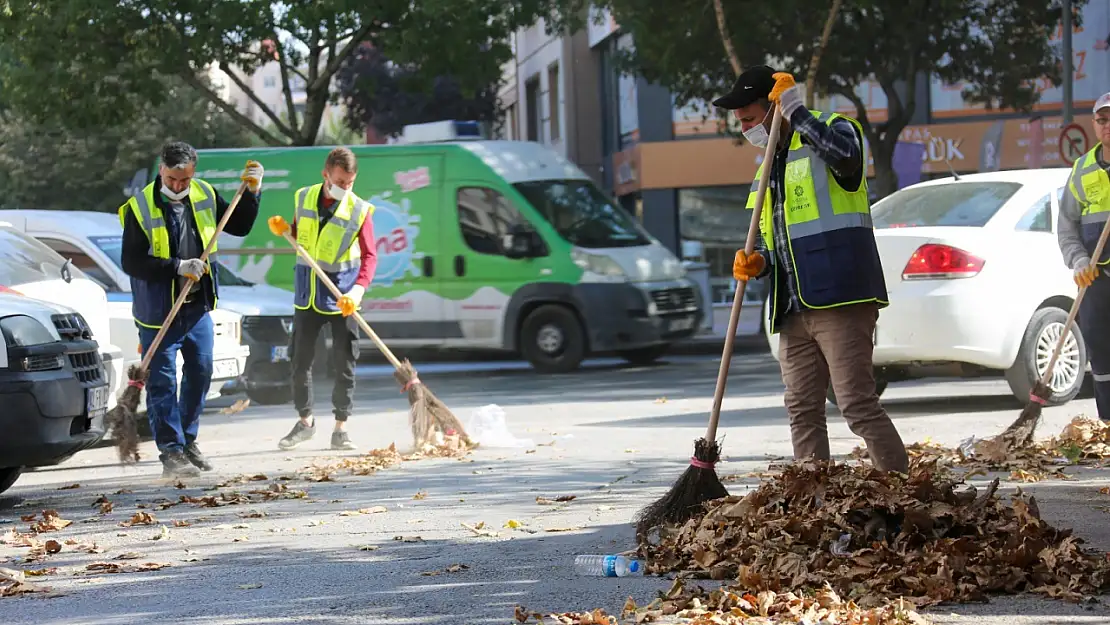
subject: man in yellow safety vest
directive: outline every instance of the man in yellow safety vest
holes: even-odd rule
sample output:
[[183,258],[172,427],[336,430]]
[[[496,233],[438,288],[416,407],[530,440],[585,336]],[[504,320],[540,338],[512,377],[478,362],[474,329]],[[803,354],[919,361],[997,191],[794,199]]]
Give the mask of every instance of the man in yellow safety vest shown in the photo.
[[326,158],[322,174],[323,182],[299,189],[295,194],[294,221],[290,228],[280,215],[271,217],[271,230],[283,233],[288,226],[294,237],[344,295],[337,299],[299,256],[294,270],[295,308],[291,349],[294,401],[299,418],[290,432],[278,442],[281,449],[291,449],[310,439],[315,433],[311,371],[319,332],[325,326],[330,327],[332,342],[331,351],[335,373],[332,397],[335,424],[331,439],[331,448],[337,450],[357,449],[344,428],[352,410],[358,347],[358,329],[350,315],[358,309],[363,296],[372,281],[377,261],[372,221],[373,205],[357,196],[352,190],[358,171],[357,158],[350,149],[342,147],[332,150]]
[[[734,112],[748,141],[760,149],[767,145],[774,105],[783,109],[779,140],[773,152],[768,188],[761,216],[758,252],[748,257],[742,249],[736,253],[733,272],[737,281],[771,276],[771,332],[781,335],[779,359],[786,390],[784,394],[795,458],[830,459],[830,448],[825,411],[826,393],[830,381],[849,429],[865,440],[871,460],[879,470],[905,472],[908,468],[907,453],[900,435],[878,399],[873,370],[873,336],[880,309],[888,305],[886,286],[872,226],[867,186],[867,161],[861,124],[846,116],[809,110],[791,75],[758,65],[740,75],[729,93],[714,101],[714,105]],[[753,182],[747,208],[754,209],[758,182]]]
[[[159,331],[181,289],[188,288],[190,292],[152,358],[145,388],[148,417],[166,477],[194,476],[213,468],[196,444],[200,420],[213,373],[213,327],[208,312],[217,306],[218,283],[207,261],[199,260],[229,205],[211,184],[196,177],[197,151],[185,142],[170,142],[163,147],[158,176],[139,193],[122,205],[118,211],[122,228],[121,267],[130,277],[133,302],[132,309],[144,353]],[[241,178],[248,186],[223,231],[236,237],[248,235],[258,215],[263,167],[255,161],[248,161]],[[178,397],[176,357],[180,351],[183,359],[181,389]]]

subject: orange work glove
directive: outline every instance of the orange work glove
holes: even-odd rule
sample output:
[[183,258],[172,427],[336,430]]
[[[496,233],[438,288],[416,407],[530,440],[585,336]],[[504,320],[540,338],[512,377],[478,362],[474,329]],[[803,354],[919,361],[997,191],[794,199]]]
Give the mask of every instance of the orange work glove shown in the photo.
[[1098,276],[1100,272],[1098,267],[1092,262],[1075,270],[1073,278],[1077,286],[1081,288],[1088,288]]
[[765,261],[762,255],[758,253],[753,253],[750,257],[742,250],[738,250],[735,256],[733,270],[734,279],[746,281],[751,278],[754,278],[762,272],[765,266]]
[[268,224],[271,231],[274,235],[281,236],[290,231],[290,226],[282,216],[278,215],[274,215],[268,219]]
[[778,72],[772,75],[776,82],[768,97],[771,102],[780,103],[782,94],[796,85],[794,79],[791,74],[784,72]]
[[347,318],[357,310],[357,303],[348,295],[344,295],[338,299],[338,306],[342,315]]

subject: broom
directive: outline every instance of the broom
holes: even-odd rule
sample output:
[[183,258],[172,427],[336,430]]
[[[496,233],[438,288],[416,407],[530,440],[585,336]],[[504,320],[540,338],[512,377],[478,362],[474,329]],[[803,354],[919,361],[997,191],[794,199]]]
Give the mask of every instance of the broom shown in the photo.
[[[703,503],[729,495],[713,468],[720,458],[720,445],[716,440],[716,434],[747,280],[738,279],[720,365],[709,423],[705,437],[696,440],[690,464],[668,493],[639,513],[636,525],[636,534],[643,543],[651,530],[669,523],[682,523],[696,513]],[[747,256],[753,254],[769,178],[773,153],[777,145],[782,116],[780,107],[776,105],[763,160],[764,165],[757,189],[757,196],[744,249]]]
[[[117,406],[105,416],[105,426],[115,442],[120,460],[125,463],[137,463],[140,458],[138,450],[140,443],[136,413],[151,361],[170,326],[183,305],[193,280],[189,278],[186,287],[182,289],[152,342],[145,352],[139,366],[129,366],[127,385],[118,398]],[[247,187],[245,180],[239,188],[217,226],[216,230],[200,257],[205,262]]]
[[[363,332],[367,334],[395,369],[395,378],[407,394],[410,406],[410,424],[416,451],[428,444],[434,445],[433,437],[436,428],[446,436],[457,435],[461,441],[469,447],[475,446],[467,434],[461,422],[444,403],[440,400],[421,382],[415,369],[407,358],[401,362],[384,343],[357,310],[353,315]],[[338,300],[344,295],[307,252],[291,235],[289,225],[284,222],[276,227],[271,221],[271,230],[289,243]]]
[[[1062,332],[1044,372],[1031,391],[1029,401],[1016,420],[997,437],[1010,449],[1019,449],[1032,443],[1035,431],[1047,401],[1052,396],[1052,391],[1048,384],[1066,339],[1071,333],[1071,329],[1088,287],[1080,287]],[[1092,257],[1096,261],[1101,258],[1110,234],[1110,219],[1103,227]]]

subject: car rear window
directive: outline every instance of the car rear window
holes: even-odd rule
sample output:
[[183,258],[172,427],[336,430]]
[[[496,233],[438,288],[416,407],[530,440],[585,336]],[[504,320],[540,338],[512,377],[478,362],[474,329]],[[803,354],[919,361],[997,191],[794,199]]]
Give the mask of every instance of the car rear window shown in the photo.
[[985,225],[997,212],[1021,187],[1021,183],[996,181],[986,182],[958,181],[944,184],[905,188],[894,193],[874,205],[872,211],[873,222],[876,229],[904,227],[954,226],[980,227]]

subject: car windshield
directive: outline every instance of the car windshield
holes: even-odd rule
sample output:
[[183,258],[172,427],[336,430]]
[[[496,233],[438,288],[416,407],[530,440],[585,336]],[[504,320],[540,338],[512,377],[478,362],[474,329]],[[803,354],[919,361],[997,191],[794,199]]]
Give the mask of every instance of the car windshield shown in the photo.
[[[99,235],[97,236],[89,236],[89,240],[106,254],[116,265],[122,269],[121,259],[122,241],[122,235],[113,235],[107,236]],[[213,258],[212,263],[217,276],[218,283],[222,286],[253,286],[253,283],[241,278],[219,262]]]
[[71,278],[89,279],[87,275],[45,244],[32,237],[9,226],[1,226],[0,231],[0,286],[12,286],[49,280],[65,279],[67,275]]
[[584,248],[602,248],[627,247],[648,245],[651,241],[642,227],[630,214],[612,201],[591,182],[583,180],[548,180],[519,183],[513,185],[535,209],[553,226],[560,236],[572,244]]
[[986,182],[957,181],[950,183],[906,188],[893,193],[874,205],[872,212],[874,228],[878,229],[907,227],[956,226],[980,227],[985,225],[1012,196],[1021,189],[1021,183],[996,181]]

